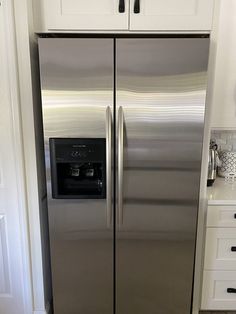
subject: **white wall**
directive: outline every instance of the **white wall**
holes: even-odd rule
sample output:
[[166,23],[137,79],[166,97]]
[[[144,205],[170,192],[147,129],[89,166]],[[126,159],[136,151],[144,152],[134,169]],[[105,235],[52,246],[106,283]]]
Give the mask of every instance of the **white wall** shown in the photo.
[[212,123],[211,121],[212,128],[236,128],[236,0],[216,0],[220,5],[219,25],[218,26],[219,30],[217,40],[217,47],[215,69],[214,84],[213,97],[212,101],[214,110],[212,112]]

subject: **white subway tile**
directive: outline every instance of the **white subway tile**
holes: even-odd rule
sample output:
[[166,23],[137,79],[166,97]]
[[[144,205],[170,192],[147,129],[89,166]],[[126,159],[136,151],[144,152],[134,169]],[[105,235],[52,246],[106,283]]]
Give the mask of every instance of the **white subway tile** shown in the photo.
[[223,145],[227,144],[227,143],[226,139],[223,139],[217,138],[215,139],[217,144],[219,145]]
[[221,150],[228,151],[232,151],[233,146],[231,145],[225,144],[227,145],[221,145]]

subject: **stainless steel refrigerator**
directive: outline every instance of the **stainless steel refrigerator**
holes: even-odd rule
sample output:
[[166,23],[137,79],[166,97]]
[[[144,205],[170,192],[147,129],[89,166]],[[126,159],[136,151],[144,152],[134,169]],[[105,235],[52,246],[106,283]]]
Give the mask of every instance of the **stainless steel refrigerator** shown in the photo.
[[46,172],[54,314],[190,314],[191,310],[201,167],[209,41],[206,35],[130,36],[95,35],[65,38],[46,35],[39,39],[39,52],[41,79]]

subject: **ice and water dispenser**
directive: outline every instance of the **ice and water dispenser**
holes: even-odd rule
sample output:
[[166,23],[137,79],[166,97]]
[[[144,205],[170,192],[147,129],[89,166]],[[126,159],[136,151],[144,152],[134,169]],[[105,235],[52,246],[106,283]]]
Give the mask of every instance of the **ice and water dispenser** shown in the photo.
[[101,138],[84,139],[72,138],[49,138],[50,153],[52,194],[52,198],[67,199],[87,199],[89,198],[98,199],[106,197],[106,140]]

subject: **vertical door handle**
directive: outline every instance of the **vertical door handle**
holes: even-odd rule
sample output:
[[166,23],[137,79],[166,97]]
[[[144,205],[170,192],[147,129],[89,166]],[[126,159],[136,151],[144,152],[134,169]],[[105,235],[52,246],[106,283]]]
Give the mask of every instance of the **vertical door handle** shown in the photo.
[[124,121],[123,108],[119,106],[118,115],[118,226],[122,225],[123,221],[123,174],[124,146]]
[[107,227],[109,228],[111,227],[112,219],[112,115],[111,108],[108,106],[106,110],[106,195],[107,215]]
[[134,12],[135,14],[139,14],[140,12],[140,0],[135,0],[134,5]]
[[124,13],[125,11],[125,0],[119,0],[119,13]]

